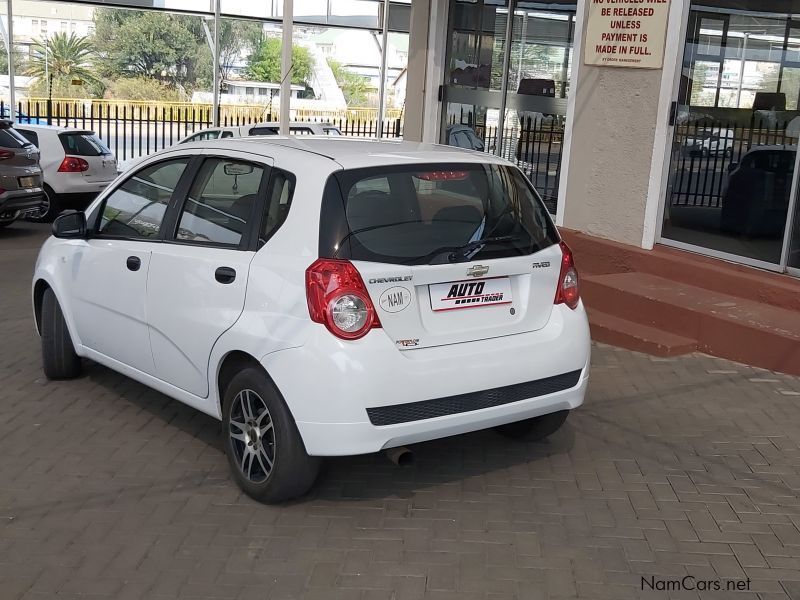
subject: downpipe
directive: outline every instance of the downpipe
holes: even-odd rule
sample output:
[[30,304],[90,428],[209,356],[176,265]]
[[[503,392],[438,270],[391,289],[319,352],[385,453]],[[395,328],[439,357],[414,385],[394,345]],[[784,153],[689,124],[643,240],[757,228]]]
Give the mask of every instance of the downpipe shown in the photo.
[[403,467],[411,466],[414,461],[414,455],[412,451],[406,447],[402,446],[393,448],[385,450],[385,454],[388,459],[397,466]]

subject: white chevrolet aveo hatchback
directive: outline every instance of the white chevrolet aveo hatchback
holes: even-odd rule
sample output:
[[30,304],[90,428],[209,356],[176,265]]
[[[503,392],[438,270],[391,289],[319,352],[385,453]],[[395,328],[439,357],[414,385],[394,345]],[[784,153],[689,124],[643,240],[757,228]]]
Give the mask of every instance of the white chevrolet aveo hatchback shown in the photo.
[[570,411],[582,404],[588,381],[590,338],[571,252],[561,240],[536,191],[516,167],[496,157],[439,146],[306,137],[237,139],[188,144],[156,154],[116,180],[84,213],[66,213],[57,220],[40,253],[33,278],[33,303],[47,378],[77,377],[85,356],[223,421],[226,453],[238,484],[255,499],[271,503],[304,494],[316,479],[320,457],[361,454],[492,427],[510,436],[539,439],[557,431]]

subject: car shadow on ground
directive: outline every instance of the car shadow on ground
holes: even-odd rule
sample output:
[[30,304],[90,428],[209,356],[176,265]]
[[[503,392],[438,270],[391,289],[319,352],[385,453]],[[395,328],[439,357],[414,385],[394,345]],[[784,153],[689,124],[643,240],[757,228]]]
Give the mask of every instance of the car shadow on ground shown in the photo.
[[11,224],[4,227],[0,227],[0,243],[7,240],[22,240],[26,238],[42,237],[42,230],[50,226],[50,224],[36,224],[23,221],[16,221]]
[[[492,475],[497,473],[497,485],[506,485],[509,469],[521,467],[520,477],[529,471],[550,470],[549,459],[555,456],[568,454],[574,445],[575,433],[568,420],[560,431],[544,441],[534,443],[510,439],[490,430],[475,432],[413,445],[414,460],[410,466],[401,467],[394,464],[382,453],[324,459],[317,483],[308,495],[293,502],[351,500],[355,501],[391,498],[409,498],[426,489],[450,484],[460,486],[465,484],[476,489],[493,485]],[[215,419],[94,362],[84,361],[84,377],[103,388],[119,402],[131,403],[163,422],[164,426],[177,429],[193,437],[212,451],[204,455],[218,456],[217,472],[227,469],[220,423]],[[228,478],[227,485],[235,487],[233,480]]]

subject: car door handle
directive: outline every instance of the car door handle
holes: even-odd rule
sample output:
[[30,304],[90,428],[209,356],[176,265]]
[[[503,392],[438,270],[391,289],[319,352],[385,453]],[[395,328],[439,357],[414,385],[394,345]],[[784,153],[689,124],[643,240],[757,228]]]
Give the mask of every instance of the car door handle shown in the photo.
[[236,271],[232,268],[223,266],[216,269],[215,274],[215,278],[219,283],[224,284],[228,284],[233,283],[236,277]]
[[126,263],[127,267],[130,271],[134,271],[134,272],[139,270],[141,266],[141,261],[139,257],[135,256],[128,256]]

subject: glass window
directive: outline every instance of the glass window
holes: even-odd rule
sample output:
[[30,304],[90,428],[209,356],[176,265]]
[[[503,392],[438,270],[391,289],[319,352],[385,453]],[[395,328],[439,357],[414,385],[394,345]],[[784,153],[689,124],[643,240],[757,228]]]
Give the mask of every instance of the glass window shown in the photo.
[[800,3],[794,0],[781,8],[752,0],[741,0],[734,11],[711,11],[707,4],[693,1],[687,31],[671,155],[671,164],[661,234],[663,239],[763,263],[780,264],[793,182],[800,114],[797,109],[800,84],[797,29],[785,11],[800,8]]
[[273,135],[277,135],[280,130],[276,127],[254,127],[249,131],[249,136]]
[[98,156],[110,154],[112,153],[101,140],[93,133],[63,133],[58,135],[66,155],[81,156]]
[[165,212],[180,179],[190,161],[189,157],[157,163],[142,170],[128,179],[107,198],[103,207],[97,232],[101,236],[107,236],[137,239],[154,239],[158,237]]
[[180,216],[176,240],[218,245],[239,246],[242,242],[252,214],[254,204],[258,202],[258,194],[264,173],[264,169],[251,163],[234,159],[213,158],[205,161],[192,186]]
[[360,169],[341,172],[331,177],[325,190],[320,236],[320,255],[327,257],[399,264],[439,264],[453,261],[451,253],[473,242],[486,239],[486,244],[475,246],[468,257],[479,260],[531,254],[557,242],[558,237],[541,200],[518,169],[499,165],[461,164],[416,165],[413,169],[406,166]]
[[36,132],[29,130],[17,129],[17,131],[31,143],[38,147],[39,145],[38,135]]
[[10,127],[0,127],[0,147],[11,148],[23,148],[31,143],[16,130]]
[[273,169],[268,196],[268,202],[265,208],[265,217],[262,226],[260,241],[262,245],[278,230],[285,220],[289,210],[293,196],[296,180],[293,174],[277,169]]

